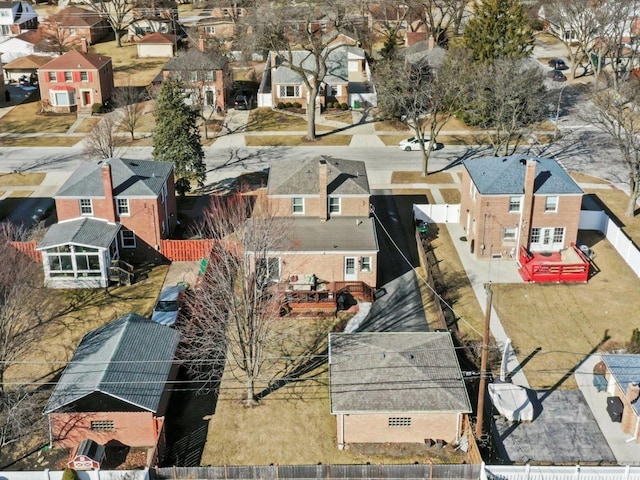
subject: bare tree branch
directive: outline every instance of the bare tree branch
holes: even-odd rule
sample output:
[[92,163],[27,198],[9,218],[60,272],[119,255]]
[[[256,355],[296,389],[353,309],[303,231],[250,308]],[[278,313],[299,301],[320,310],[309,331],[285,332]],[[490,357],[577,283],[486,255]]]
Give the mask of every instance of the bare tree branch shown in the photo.
[[119,124],[119,120],[116,114],[112,113],[103,116],[103,117],[94,128],[87,136],[84,141],[84,152],[88,155],[99,158],[106,159],[120,156],[126,141],[118,134]]

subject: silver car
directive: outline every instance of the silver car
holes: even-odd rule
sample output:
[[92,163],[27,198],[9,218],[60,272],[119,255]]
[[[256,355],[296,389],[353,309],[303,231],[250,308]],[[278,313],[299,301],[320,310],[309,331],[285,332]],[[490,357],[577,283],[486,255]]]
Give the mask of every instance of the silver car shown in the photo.
[[154,308],[151,319],[159,324],[171,326],[175,324],[182,307],[182,298],[185,287],[181,285],[169,286],[163,287],[155,307]]

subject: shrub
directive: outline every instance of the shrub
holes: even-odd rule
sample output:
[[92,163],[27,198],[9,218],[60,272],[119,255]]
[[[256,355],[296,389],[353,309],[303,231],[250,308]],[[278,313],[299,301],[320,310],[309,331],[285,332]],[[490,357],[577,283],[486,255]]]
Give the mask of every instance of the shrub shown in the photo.
[[294,102],[293,105],[294,108],[302,108],[302,104],[299,102]]
[[78,480],[78,476],[77,472],[73,469],[67,467],[64,471],[62,476],[62,480]]
[[342,110],[345,111],[349,109],[348,103],[344,102],[339,105]]
[[293,107],[293,103],[292,102],[288,102],[285,104],[286,108],[291,108]]
[[91,108],[93,114],[99,114],[103,112],[103,105],[100,103],[94,103]]
[[285,107],[285,103],[283,102],[278,102],[277,104],[277,108],[280,109],[284,109]]

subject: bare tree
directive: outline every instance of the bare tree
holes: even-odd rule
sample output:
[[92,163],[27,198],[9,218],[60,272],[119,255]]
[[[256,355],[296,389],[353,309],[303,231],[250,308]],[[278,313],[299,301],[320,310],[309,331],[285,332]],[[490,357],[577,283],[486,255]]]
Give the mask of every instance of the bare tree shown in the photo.
[[640,99],[640,83],[637,79],[619,84],[618,90],[607,88],[601,88],[593,92],[591,99],[594,107],[585,111],[584,118],[595,125],[599,129],[608,135],[620,151],[620,161],[627,167],[629,183],[629,200],[624,216],[631,218],[635,216],[636,203],[640,195],[640,117],[637,110]]
[[283,0],[272,6],[266,5],[258,11],[255,17],[253,28],[256,34],[256,41],[259,47],[276,55],[279,66],[288,68],[298,75],[307,92],[306,114],[307,118],[307,140],[316,140],[316,108],[323,81],[327,75],[331,73],[331,58],[334,51],[342,45],[333,42],[342,30],[352,23],[354,19],[349,13],[343,0],[326,0],[320,4],[313,0]]
[[84,0],[87,6],[101,16],[106,18],[114,32],[116,41],[117,47],[122,47],[121,40],[122,31],[128,27],[132,18],[131,12],[133,8],[133,4],[128,0]]
[[245,386],[244,402],[248,405],[256,404],[256,389],[266,386],[264,379],[279,356],[283,340],[276,324],[282,303],[282,293],[273,282],[279,279],[279,260],[274,252],[286,250],[288,223],[286,219],[273,215],[263,197],[258,197],[254,206],[249,196],[236,195],[229,197],[213,197],[200,230],[202,236],[214,240],[209,263],[198,291],[187,301],[191,319],[182,327],[183,345],[180,353],[194,378],[207,384],[215,382],[225,362],[232,375]]
[[469,2],[466,0],[406,0],[409,6],[417,11],[423,11],[425,16],[425,23],[428,30],[439,45],[445,45],[450,37],[459,35],[464,18],[471,13],[467,10]]
[[39,45],[40,51],[57,53],[58,55],[62,55],[72,48],[73,42],[71,38],[70,30],[59,24],[53,17],[48,18],[48,27],[42,31],[42,41]]
[[120,155],[123,147],[125,146],[125,141],[119,134],[119,120],[116,113],[110,113],[105,115],[96,125],[90,133],[86,137],[84,141],[84,152],[89,156],[105,159],[116,157]]
[[4,452],[7,447],[27,438],[44,438],[47,426],[46,419],[41,413],[46,403],[47,393],[33,389],[17,388],[6,388],[0,396],[0,453]]
[[145,99],[145,90],[141,88],[133,86],[129,82],[129,85],[122,87],[116,89],[113,96],[114,106],[119,109],[119,113],[121,121],[120,124],[130,135],[132,141],[135,140],[135,131],[138,124],[141,119],[143,111],[143,106],[141,102]]

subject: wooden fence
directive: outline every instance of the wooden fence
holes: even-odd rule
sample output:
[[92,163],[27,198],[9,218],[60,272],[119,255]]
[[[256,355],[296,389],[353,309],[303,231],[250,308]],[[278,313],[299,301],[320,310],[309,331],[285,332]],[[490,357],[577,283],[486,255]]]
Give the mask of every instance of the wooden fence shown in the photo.
[[213,240],[209,239],[198,239],[194,240],[160,240],[160,253],[170,261],[197,261],[205,258],[209,258],[213,244]]
[[11,245],[26,255],[34,261],[42,264],[42,259],[41,252],[35,250],[38,242],[36,241],[25,241],[21,242],[11,242]]

